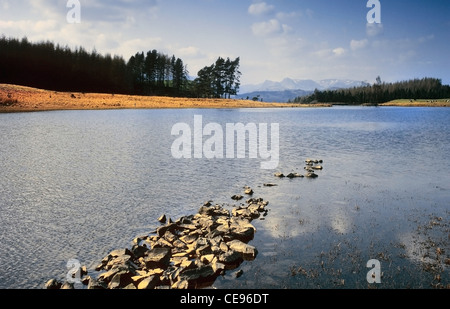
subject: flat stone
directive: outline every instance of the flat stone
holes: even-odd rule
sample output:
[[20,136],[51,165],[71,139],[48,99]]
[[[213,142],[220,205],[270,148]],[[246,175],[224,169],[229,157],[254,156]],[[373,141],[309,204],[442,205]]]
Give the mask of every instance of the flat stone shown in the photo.
[[116,273],[108,285],[109,290],[110,289],[118,289],[123,288],[132,283],[134,283],[132,279],[133,275],[131,272],[127,271],[121,271],[117,273]]
[[213,260],[215,257],[215,255],[213,254],[209,254],[201,256],[200,260],[205,264],[210,264]]
[[235,239],[242,240],[240,241],[247,242],[253,239],[255,231],[256,230],[252,227],[248,226],[240,226],[231,230],[231,236]]
[[106,289],[107,287],[104,283],[100,282],[99,281],[92,278],[89,281],[87,288],[87,289],[91,290],[102,289]]
[[179,238],[182,241],[186,244],[190,244],[194,242],[198,239],[198,235],[194,234],[189,234],[191,235],[186,235]]
[[239,240],[236,239],[227,243],[228,247],[232,250],[243,254],[245,258],[249,258],[254,259],[256,256],[258,252],[256,248]]
[[171,256],[171,250],[168,248],[152,248],[154,249],[150,250],[144,258],[144,260],[146,267],[151,269],[154,268],[165,268],[169,265]]
[[191,260],[185,260],[181,263],[180,267],[184,269],[190,269],[195,268],[195,262]]
[[158,236],[161,237],[168,231],[174,231],[177,227],[178,225],[175,223],[170,223],[168,224],[158,228],[157,231]]
[[189,282],[196,281],[200,281],[200,282],[216,277],[216,273],[211,265],[205,265],[192,269],[183,270],[180,274],[179,276],[179,280],[185,280]]
[[98,280],[101,282],[106,283],[106,284],[110,282],[115,275],[115,274],[119,272],[123,269],[126,269],[123,267],[118,267],[111,269],[106,272],[103,273],[99,275]]
[[242,256],[239,252],[232,250],[228,250],[228,251],[220,255],[219,254],[218,261],[224,264],[234,264],[239,262],[242,260]]
[[199,256],[208,255],[206,254],[211,254],[212,252],[211,246],[209,244],[205,244],[207,245],[204,245],[200,247],[196,250],[196,254]]
[[159,279],[158,276],[150,276],[144,279],[138,284],[137,289],[141,290],[146,289],[154,289],[157,285],[159,283]]
[[164,233],[164,238],[171,243],[172,243],[177,239],[179,238],[170,231],[166,231],[165,235]]

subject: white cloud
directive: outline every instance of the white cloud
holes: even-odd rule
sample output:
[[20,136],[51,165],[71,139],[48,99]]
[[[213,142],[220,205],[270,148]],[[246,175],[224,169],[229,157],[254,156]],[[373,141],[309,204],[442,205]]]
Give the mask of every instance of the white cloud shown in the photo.
[[336,56],[337,57],[343,56],[346,52],[346,48],[345,50],[343,47],[339,47],[332,49],[327,47],[323,47],[317,46],[316,47],[312,46],[309,48],[312,48],[310,54],[313,58],[311,58],[316,60],[314,61],[320,61],[331,60],[329,61],[335,60]]
[[204,55],[199,48],[192,46],[187,46],[189,47],[184,47],[177,49],[177,55],[180,55],[181,58],[186,57],[192,58],[203,57]]
[[303,13],[300,11],[293,11],[288,13],[284,12],[278,12],[276,15],[277,18],[281,20],[285,19],[289,19],[298,18],[303,16]]
[[267,14],[273,11],[274,10],[274,6],[273,5],[269,5],[264,2],[260,2],[262,3],[257,3],[250,5],[250,7],[248,9],[249,14],[254,15],[262,15]]
[[383,24],[379,23],[367,23],[366,26],[366,33],[369,37],[373,37],[383,33],[384,27],[383,29]]
[[252,31],[254,35],[259,36],[266,36],[274,34],[280,34],[289,32],[293,29],[291,27],[285,24],[281,24],[277,19],[272,19],[266,22],[254,23],[252,26]]
[[140,38],[128,40],[120,43],[120,47],[116,50],[116,53],[124,56],[127,61],[127,55],[132,55],[138,52],[144,52],[144,53],[148,52],[152,45],[153,46],[157,46],[161,44],[162,40],[161,38],[157,37],[153,38],[149,38],[141,39]]
[[312,52],[313,57],[317,57],[318,59],[322,59],[326,58],[330,56],[332,52],[330,49],[326,48],[327,49],[319,49]]
[[369,39],[365,39],[361,40],[351,40],[350,45],[351,50],[355,50],[363,48],[367,46],[369,41],[367,40]]
[[283,33],[288,33],[293,31],[293,28],[288,25],[284,24],[282,24],[282,27]]
[[345,49],[341,47],[339,47],[334,49],[333,50],[333,54],[337,56],[341,56],[341,55],[345,54]]
[[274,19],[269,20],[271,21],[265,22],[256,23],[252,25],[252,30],[255,35],[259,36],[263,36],[275,33],[281,31],[281,26],[278,20]]
[[35,21],[29,20],[7,21],[0,21],[0,29],[5,30],[11,31],[15,32],[30,33],[29,29],[33,29],[33,33],[38,32],[46,32],[58,29],[58,22],[54,20],[41,20]]

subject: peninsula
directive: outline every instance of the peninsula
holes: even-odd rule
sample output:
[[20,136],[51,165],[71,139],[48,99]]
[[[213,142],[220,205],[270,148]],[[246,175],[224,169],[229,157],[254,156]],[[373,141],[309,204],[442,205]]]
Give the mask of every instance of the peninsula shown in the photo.
[[91,110],[114,109],[172,109],[199,108],[271,108],[304,107],[317,107],[332,106],[329,104],[320,105],[314,104],[297,104],[275,103],[262,102],[246,100],[222,99],[173,98],[175,97],[151,96],[125,95],[117,94],[95,93],[63,92],[46,90],[22,86],[6,84],[0,84],[0,112],[4,113],[9,112],[22,112],[41,111],[64,110]]

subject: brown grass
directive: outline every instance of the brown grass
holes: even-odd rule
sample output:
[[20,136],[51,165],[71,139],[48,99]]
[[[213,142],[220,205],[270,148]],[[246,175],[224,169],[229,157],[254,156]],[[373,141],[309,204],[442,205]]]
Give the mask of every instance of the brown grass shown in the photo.
[[[210,99],[180,98],[149,96],[139,96],[112,94],[64,92],[51,91],[15,85],[5,84],[0,84],[0,112],[20,112],[39,111],[62,110],[88,110],[111,109],[161,109],[208,108],[269,108],[292,107],[317,107],[317,105],[308,105],[277,103],[257,102],[246,100],[220,99]],[[322,106],[331,106],[329,105],[319,105]]]
[[450,101],[449,99],[429,100],[419,100],[413,101],[403,99],[405,100],[395,100],[390,102],[384,103],[379,105],[382,106],[392,106],[411,107],[450,107]]

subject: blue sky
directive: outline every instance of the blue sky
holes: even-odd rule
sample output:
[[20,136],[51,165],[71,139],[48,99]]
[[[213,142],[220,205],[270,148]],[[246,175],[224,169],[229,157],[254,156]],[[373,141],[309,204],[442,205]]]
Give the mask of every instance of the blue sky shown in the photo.
[[0,35],[19,38],[26,36],[30,41],[49,40],[64,46],[74,47],[83,46],[89,51],[95,48],[99,53],[123,56],[126,60],[137,52],[155,49],[161,52],[182,58],[193,77],[204,66],[212,64],[218,57],[241,58],[242,84],[254,84],[269,80],[279,81],[285,78],[317,80],[335,78],[373,82],[378,75],[387,82],[426,77],[441,78],[445,84],[450,84],[450,1],[381,0],[381,24],[368,24],[366,15],[370,11],[365,0],[150,0],[79,1],[81,8],[81,23],[72,24],[67,22],[68,0],[0,0]]

